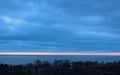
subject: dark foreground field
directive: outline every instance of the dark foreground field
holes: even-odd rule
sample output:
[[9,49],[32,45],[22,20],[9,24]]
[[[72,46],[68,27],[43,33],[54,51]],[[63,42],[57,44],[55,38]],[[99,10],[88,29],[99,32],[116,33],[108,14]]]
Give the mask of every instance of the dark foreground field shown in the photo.
[[42,62],[38,60],[37,59],[34,63],[30,63],[23,65],[16,65],[4,64],[0,64],[0,75],[120,75],[120,61],[116,62],[102,63],[104,62],[100,63],[100,62],[98,63],[97,61],[95,62],[88,61],[84,62],[81,61],[77,62],[78,61],[73,62],[68,60],[55,60],[54,63],[50,63],[47,61]]

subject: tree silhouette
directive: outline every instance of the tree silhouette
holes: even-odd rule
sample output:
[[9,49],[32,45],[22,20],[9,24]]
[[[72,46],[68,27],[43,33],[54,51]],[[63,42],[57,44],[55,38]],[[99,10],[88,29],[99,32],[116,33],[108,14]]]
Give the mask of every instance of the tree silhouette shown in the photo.
[[117,61],[105,63],[104,62],[98,63],[97,61],[93,62],[89,61],[83,62],[84,61],[73,62],[72,60],[72,62],[69,60],[55,60],[54,63],[50,63],[47,61],[40,62],[42,61],[39,60],[37,60],[33,63],[29,63],[25,65],[14,65],[4,64],[0,64],[0,75],[120,75],[120,61],[116,62]]

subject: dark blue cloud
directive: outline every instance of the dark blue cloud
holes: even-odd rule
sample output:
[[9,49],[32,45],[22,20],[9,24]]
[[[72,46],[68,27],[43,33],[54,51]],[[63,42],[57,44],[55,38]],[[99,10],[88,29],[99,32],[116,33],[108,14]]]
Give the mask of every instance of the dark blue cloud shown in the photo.
[[53,51],[58,52],[63,51],[61,52],[80,51],[85,51],[89,52],[93,51],[98,52],[111,52],[115,51],[120,52],[119,48],[120,42],[119,44],[120,32],[120,21],[119,23],[120,16],[120,12],[119,5],[120,1],[118,0],[90,0],[14,0],[10,1],[2,0],[0,2],[0,51],[40,51],[44,52],[48,51],[49,52]]

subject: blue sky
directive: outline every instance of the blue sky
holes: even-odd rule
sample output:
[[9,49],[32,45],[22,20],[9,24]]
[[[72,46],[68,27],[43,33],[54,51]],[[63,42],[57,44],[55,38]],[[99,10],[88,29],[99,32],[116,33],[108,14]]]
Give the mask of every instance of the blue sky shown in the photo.
[[120,4],[120,0],[0,0],[0,51],[3,52],[21,52],[19,51],[26,52],[30,51],[29,52],[33,51],[38,52],[38,51],[43,52],[119,52],[120,50],[120,21]]

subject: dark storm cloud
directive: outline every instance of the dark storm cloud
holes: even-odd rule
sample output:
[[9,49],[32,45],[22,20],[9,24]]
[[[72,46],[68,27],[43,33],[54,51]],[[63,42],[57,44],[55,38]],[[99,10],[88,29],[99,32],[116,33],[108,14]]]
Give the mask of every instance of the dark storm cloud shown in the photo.
[[119,44],[120,33],[119,35],[120,28],[119,24],[120,24],[119,20],[120,18],[120,12],[119,5],[120,1],[118,0],[14,0],[10,1],[2,0],[0,2],[0,50],[3,51],[59,51],[65,52],[74,51],[102,51],[106,52],[113,51],[119,51],[119,47],[120,43]]

